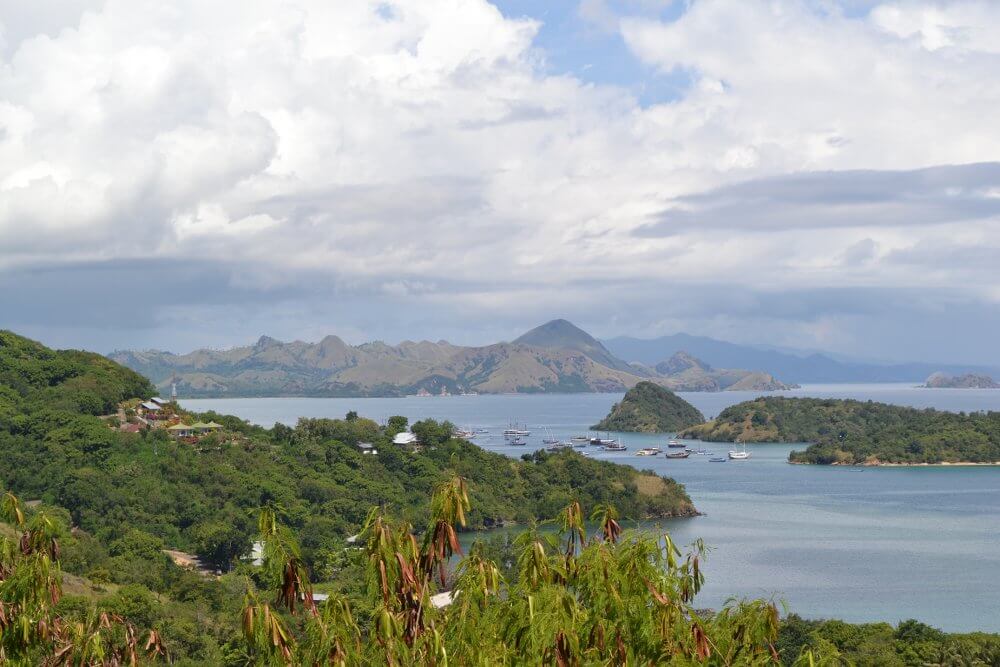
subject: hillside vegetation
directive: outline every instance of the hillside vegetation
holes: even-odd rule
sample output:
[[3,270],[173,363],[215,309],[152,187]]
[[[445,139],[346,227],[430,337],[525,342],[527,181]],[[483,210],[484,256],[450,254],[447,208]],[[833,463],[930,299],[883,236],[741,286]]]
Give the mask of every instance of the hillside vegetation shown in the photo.
[[[518,461],[451,437],[453,426],[426,420],[412,426],[428,446],[416,453],[390,445],[392,434],[405,427],[405,420],[391,420],[392,428],[362,418],[301,420],[295,429],[280,425],[269,431],[220,414],[194,415],[190,418],[222,422],[232,437],[207,440],[198,447],[168,438],[162,429],[135,434],[116,432],[91,414],[110,411],[118,401],[136,394],[149,395],[153,389],[138,375],[96,355],[52,351],[12,334],[3,334],[0,373],[18,383],[0,407],[7,417],[0,422],[0,482],[17,493],[68,508],[75,524],[107,541],[120,538],[126,522],[179,548],[206,552],[206,544],[224,538],[231,544],[229,559],[248,546],[252,527],[246,512],[273,503],[283,507],[295,529],[306,528],[320,540],[356,533],[370,505],[395,504],[406,519],[419,522],[421,501],[440,480],[458,473],[471,481],[480,500],[469,521],[472,528],[550,517],[572,497],[588,507],[612,502],[627,516],[638,519],[693,513],[693,507],[681,486],[667,479],[656,496],[643,495],[636,484],[642,475],[629,467],[593,461],[569,452],[559,455],[538,454]],[[355,445],[360,441],[373,443],[379,455],[363,455]]]
[[[270,431],[219,414],[191,415],[177,408],[190,421],[213,420],[226,426],[224,434],[205,436],[196,446],[169,438],[162,429],[127,434],[110,428],[115,420],[98,417],[114,412],[120,400],[153,396],[154,388],[139,375],[98,355],[69,351],[55,351],[4,330],[0,342],[0,487],[41,504],[77,531],[64,534],[65,571],[117,586],[157,611],[143,612],[187,639],[177,651],[217,665],[229,622],[182,627],[199,614],[210,616],[239,601],[217,585],[174,567],[163,551],[166,547],[196,554],[207,567],[226,572],[248,554],[257,529],[256,514],[261,507],[278,507],[284,522],[302,537],[302,563],[322,579],[342,568],[344,540],[361,529],[372,506],[384,506],[401,519],[422,526],[428,519],[427,497],[435,486],[456,474],[466,478],[477,504],[467,517],[468,529],[553,518],[568,502],[578,501],[587,510],[610,503],[632,519],[696,514],[681,484],[627,467],[590,460],[575,453],[537,454],[516,461],[451,437],[453,425],[428,420],[411,425],[427,446],[418,453],[393,447],[390,437],[407,426],[404,418],[391,419],[387,428],[353,414],[343,420],[303,420],[294,428],[279,425]],[[361,441],[373,443],[380,453],[366,456],[355,445]]]
[[655,433],[673,433],[704,421],[704,416],[692,405],[668,390],[651,382],[641,382],[626,393],[622,400],[613,406],[608,416],[591,428],[596,430],[609,431]]
[[830,464],[851,464],[992,463],[1000,461],[1000,412],[966,414],[918,409],[854,400],[769,397],[741,403],[727,408],[714,420],[685,430],[681,436],[713,441],[811,443],[804,451],[791,453],[792,462]]

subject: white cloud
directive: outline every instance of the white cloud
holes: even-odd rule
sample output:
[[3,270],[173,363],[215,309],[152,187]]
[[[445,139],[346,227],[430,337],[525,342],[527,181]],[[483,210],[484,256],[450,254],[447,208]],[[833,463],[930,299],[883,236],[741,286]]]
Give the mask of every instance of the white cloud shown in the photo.
[[[994,112],[1000,105],[1000,10],[991,2],[888,2],[855,19],[806,0],[698,0],[674,22],[624,17],[621,34],[638,57],[656,68],[689,70],[695,83],[677,102],[644,108],[620,89],[547,73],[534,41],[539,23],[506,18],[486,0],[409,0],[357,2],[247,0],[237,10],[221,0],[108,0],[102,3],[73,3],[4,23],[0,63],[0,269],[71,262],[181,259],[255,268],[242,284],[285,286],[323,281],[409,297],[448,301],[450,285],[469,284],[453,303],[516,310],[528,293],[538,311],[598,294],[588,284],[597,275],[618,286],[655,281],[663,285],[736,284],[764,289],[861,285],[889,288],[921,283],[927,275],[921,254],[879,270],[879,259],[966,225],[970,239],[990,238],[994,223],[949,220],[932,225],[840,230],[840,224],[760,228],[683,226],[656,238],[633,235],[676,200],[748,179],[815,170],[895,170],[1000,159]],[[961,266],[934,267],[940,286],[964,289],[968,275]],[[581,9],[608,21],[608,3],[588,2]],[[997,290],[998,276],[980,267],[976,277]]]

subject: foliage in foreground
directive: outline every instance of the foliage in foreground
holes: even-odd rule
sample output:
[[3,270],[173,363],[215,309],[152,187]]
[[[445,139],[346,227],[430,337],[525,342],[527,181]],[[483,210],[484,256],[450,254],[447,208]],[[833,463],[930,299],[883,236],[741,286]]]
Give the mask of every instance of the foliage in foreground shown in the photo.
[[54,665],[102,665],[136,664],[142,655],[153,658],[166,654],[157,631],[148,631],[142,638],[134,625],[120,615],[90,607],[68,616],[57,611],[63,593],[59,559],[58,526],[42,511],[27,520],[16,497],[7,492],[0,502],[0,517],[16,531],[13,537],[0,537],[0,663],[19,665],[49,664]]
[[[696,610],[695,597],[704,582],[701,565],[705,547],[697,542],[684,558],[668,535],[623,531],[612,508],[600,508],[589,517],[597,532],[588,539],[584,513],[576,502],[563,509],[551,531],[527,530],[498,551],[495,539],[462,553],[456,531],[467,519],[471,504],[465,480],[457,477],[439,486],[432,499],[429,524],[421,534],[377,508],[368,515],[361,548],[346,550],[359,567],[348,574],[361,578],[361,591],[317,602],[298,543],[272,507],[262,511],[257,525],[264,546],[262,564],[222,578],[243,580],[243,611],[231,610],[233,623],[223,651],[211,657],[191,655],[177,625],[168,627],[132,594],[98,602],[63,598],[58,521],[39,511],[26,518],[16,497],[5,495],[1,517],[16,528],[11,538],[0,538],[0,662],[18,665],[68,665],[135,664],[168,660],[185,665],[449,665],[653,665],[711,665],[872,666],[991,665],[1000,663],[1000,636],[984,634],[949,635],[917,623],[852,625],[836,621],[805,621],[793,615],[780,623],[772,601],[736,599],[717,612]],[[431,602],[444,590],[451,603],[441,608]]]
[[714,420],[686,430],[683,435],[710,441],[723,441],[813,443],[804,451],[793,452],[789,458],[794,462],[828,464],[975,462],[979,463],[1000,461],[1000,412],[966,414],[896,406],[868,401],[833,399],[766,397],[728,407]]
[[[455,531],[465,523],[470,504],[465,480],[456,477],[436,488],[430,521],[419,540],[408,523],[395,521],[379,508],[372,511],[363,532],[367,585],[361,609],[354,610],[347,598],[335,595],[321,605],[315,603],[292,536],[275,523],[273,512],[265,511],[260,521],[266,547],[263,568],[275,594],[249,593],[242,618],[249,660],[258,664],[378,664],[575,665],[592,664],[763,665],[777,662],[778,611],[771,601],[735,600],[716,613],[698,612],[692,604],[704,581],[700,566],[704,546],[697,543],[685,558],[668,536],[623,532],[613,508],[599,508],[590,518],[599,524],[598,535],[587,539],[584,515],[578,503],[570,503],[557,518],[557,534],[528,530],[516,538],[514,576],[509,581],[478,544],[449,571],[452,556],[461,552]],[[448,587],[451,603],[439,609],[432,602],[432,594]]]

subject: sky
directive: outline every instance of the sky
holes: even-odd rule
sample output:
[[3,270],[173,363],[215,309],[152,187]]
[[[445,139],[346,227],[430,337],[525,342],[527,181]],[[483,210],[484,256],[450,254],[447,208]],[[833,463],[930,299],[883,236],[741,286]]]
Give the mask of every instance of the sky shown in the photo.
[[985,0],[396,0],[246,0],[238,4],[213,0],[0,0],[0,325],[61,348],[187,350],[247,344],[263,334],[287,340],[339,335],[347,341],[429,339],[476,345],[510,338],[547,320],[563,316],[600,337],[691,333],[744,343],[827,351],[868,359],[1000,364],[1000,76],[1000,2]]

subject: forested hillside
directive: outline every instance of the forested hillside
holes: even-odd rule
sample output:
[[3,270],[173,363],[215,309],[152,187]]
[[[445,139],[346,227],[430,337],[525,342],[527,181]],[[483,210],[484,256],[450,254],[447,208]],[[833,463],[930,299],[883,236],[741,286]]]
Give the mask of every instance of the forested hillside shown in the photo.
[[993,463],[1000,461],[1000,412],[963,414],[926,409],[922,410],[867,401],[830,399],[767,397],[741,403],[725,409],[715,420],[687,429],[683,436],[712,441],[811,443],[804,451],[791,453],[791,461],[804,463],[837,464]]
[[[240,596],[173,566],[162,550],[169,548],[195,553],[205,565],[226,572],[250,553],[259,508],[271,506],[302,541],[302,564],[322,580],[342,566],[345,538],[359,531],[372,507],[381,506],[417,526],[426,523],[430,510],[425,502],[434,486],[457,474],[465,478],[477,505],[468,515],[467,529],[552,518],[570,501],[579,501],[588,511],[601,504],[614,504],[624,516],[637,519],[696,513],[683,488],[671,480],[623,466],[589,460],[575,453],[535,454],[516,461],[453,438],[451,424],[426,421],[411,425],[426,446],[418,452],[392,446],[390,437],[406,423],[394,418],[386,428],[354,414],[343,420],[303,420],[294,428],[279,426],[269,431],[220,414],[193,415],[176,408],[188,421],[213,420],[224,425],[224,432],[206,436],[195,443],[169,438],[164,428],[129,434],[113,429],[114,419],[101,419],[125,399],[151,396],[154,388],[141,376],[97,355],[52,350],[6,331],[0,338],[0,487],[37,502],[75,532],[63,534],[65,570],[99,583],[102,600],[118,590],[158,610],[154,615],[189,642],[181,654],[218,657],[228,625],[182,628],[197,612],[213,613],[238,603]],[[359,442],[371,443],[379,454],[363,454]],[[166,597],[154,604],[153,592]]]

